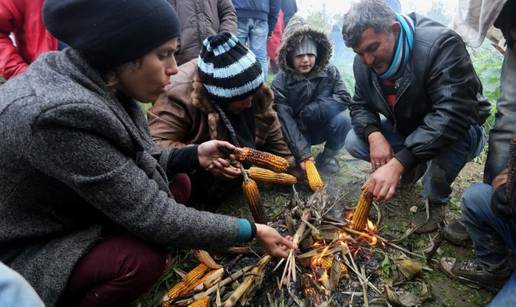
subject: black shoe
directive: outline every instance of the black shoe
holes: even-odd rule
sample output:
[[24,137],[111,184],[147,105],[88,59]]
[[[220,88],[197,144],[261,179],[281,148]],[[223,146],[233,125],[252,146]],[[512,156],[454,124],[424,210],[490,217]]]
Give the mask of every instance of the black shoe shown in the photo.
[[512,270],[506,268],[494,271],[490,271],[487,266],[483,264],[476,259],[464,261],[458,261],[454,258],[448,257],[443,257],[440,262],[442,269],[450,276],[491,290],[496,291],[502,287],[506,280],[510,277]]
[[468,247],[472,246],[472,241],[467,231],[465,226],[461,220],[458,220],[446,225],[443,229],[443,236],[446,240],[455,245],[464,247]]
[[424,208],[417,213],[414,219],[414,223],[416,226],[415,233],[419,234],[423,234],[436,231],[442,226],[444,225],[444,221],[445,213],[446,203],[438,203],[426,200],[426,205],[429,209],[429,218],[427,215],[426,208]]

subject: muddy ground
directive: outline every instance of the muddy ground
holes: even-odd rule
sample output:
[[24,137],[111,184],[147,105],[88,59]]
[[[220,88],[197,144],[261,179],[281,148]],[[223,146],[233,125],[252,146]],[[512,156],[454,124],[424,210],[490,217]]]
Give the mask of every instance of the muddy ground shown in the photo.
[[[432,296],[422,306],[484,306],[492,299],[492,294],[486,291],[470,287],[461,282],[451,279],[439,270],[438,259],[444,256],[456,257],[460,259],[465,259],[473,256],[471,248],[460,248],[444,242],[438,250],[433,262],[429,266],[433,271],[425,271],[421,277],[429,286]],[[412,187],[399,190],[394,198],[389,203],[380,205],[382,217],[379,234],[386,239],[400,238],[411,225],[411,220],[415,214],[409,209],[414,206],[422,206],[422,200],[419,195],[422,188],[420,181]],[[339,156],[340,172],[330,177],[323,176],[329,193],[340,200],[341,208],[335,208],[334,213],[338,214],[346,207],[352,207],[357,200],[362,182],[367,178],[369,171],[369,164],[352,158],[346,154]],[[481,181],[483,168],[480,160],[469,162],[462,171],[453,186],[453,191],[445,221],[450,222],[460,216],[460,197],[463,191],[473,183]],[[284,187],[259,185],[268,216],[274,220],[281,215],[289,202],[290,196],[290,190]],[[218,212],[243,217],[252,217],[240,192],[231,196]],[[420,252],[430,244],[430,237],[436,234],[422,236],[413,234],[397,244],[411,251]],[[152,306],[162,295],[166,284],[171,285],[178,279],[171,271],[168,276],[164,277],[160,286],[151,291],[143,301],[142,306]],[[192,268],[189,254],[184,254],[179,257],[175,263],[176,267]],[[298,183],[297,187],[301,195],[308,195],[309,191],[306,184]]]

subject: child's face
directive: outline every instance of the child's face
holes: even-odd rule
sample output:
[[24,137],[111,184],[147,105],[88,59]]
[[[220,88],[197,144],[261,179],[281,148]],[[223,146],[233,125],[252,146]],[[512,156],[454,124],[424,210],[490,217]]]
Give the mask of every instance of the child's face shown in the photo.
[[301,54],[294,57],[293,62],[294,69],[298,72],[302,74],[306,74],[310,72],[313,68],[315,64],[315,62],[316,56],[312,54]]

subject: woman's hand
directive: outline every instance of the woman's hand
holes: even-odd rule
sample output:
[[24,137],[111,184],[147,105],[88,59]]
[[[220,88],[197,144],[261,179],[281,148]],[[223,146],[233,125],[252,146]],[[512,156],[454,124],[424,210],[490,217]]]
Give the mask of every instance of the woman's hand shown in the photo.
[[283,237],[273,228],[263,224],[255,224],[257,232],[256,237],[265,250],[266,253],[272,256],[286,258],[290,250],[297,248],[293,243],[291,237]]

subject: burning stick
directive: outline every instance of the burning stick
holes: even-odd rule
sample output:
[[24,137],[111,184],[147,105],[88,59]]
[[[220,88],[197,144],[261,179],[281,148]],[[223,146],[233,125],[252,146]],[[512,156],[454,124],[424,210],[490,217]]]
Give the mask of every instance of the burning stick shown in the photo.
[[224,307],[230,307],[234,306],[239,299],[247,292],[248,292],[252,285],[257,280],[259,276],[263,275],[263,271],[266,266],[271,260],[271,256],[267,255],[260,259],[260,260],[257,264],[251,271],[250,273],[239,286],[224,303]]

